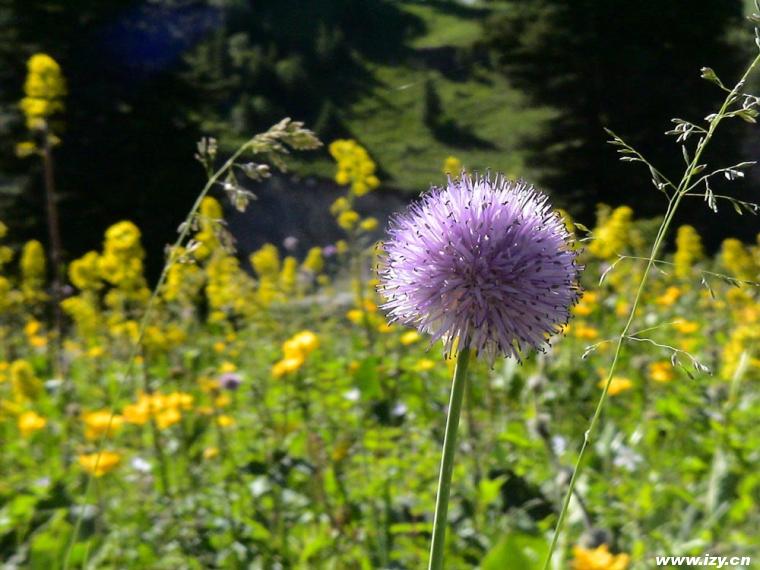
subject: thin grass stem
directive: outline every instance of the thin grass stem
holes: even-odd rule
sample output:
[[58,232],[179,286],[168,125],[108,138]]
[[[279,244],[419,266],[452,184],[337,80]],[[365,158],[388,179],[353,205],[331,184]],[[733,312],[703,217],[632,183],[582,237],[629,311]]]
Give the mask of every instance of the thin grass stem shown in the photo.
[[719,110],[710,123],[709,129],[696,147],[693,158],[687,165],[676,192],[669,200],[668,207],[661,223],[643,274],[638,286],[628,317],[618,339],[604,387],[584,437],[566,493],[544,565],[542,570],[549,570],[553,554],[563,527],[577,480],[582,470],[584,457],[601,415],[623,346],[633,322],[652,268],[655,264],[675,214],[682,199],[688,192],[692,178],[698,171],[697,167],[704,151],[721,121],[725,118],[728,109],[740,92],[749,76],[760,62],[760,55],[757,55],[734,88],[729,92]]

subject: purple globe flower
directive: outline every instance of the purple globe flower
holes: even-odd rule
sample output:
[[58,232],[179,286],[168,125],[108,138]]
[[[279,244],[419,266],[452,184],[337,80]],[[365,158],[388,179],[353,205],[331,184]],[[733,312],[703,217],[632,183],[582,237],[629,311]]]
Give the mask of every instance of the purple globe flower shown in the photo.
[[433,335],[431,343],[443,338],[447,353],[452,354],[456,338],[459,347],[470,346],[492,363],[498,353],[520,359],[523,351],[532,347],[543,351],[549,340],[569,320],[571,306],[579,300],[579,267],[576,263],[571,236],[558,213],[553,211],[546,196],[523,181],[510,181],[499,175],[495,177],[462,173],[461,178],[449,179],[446,188],[433,188],[404,212],[392,219],[381,265],[379,291],[386,301],[383,306],[391,319]]
[[242,379],[240,375],[234,372],[229,372],[222,374],[219,378],[219,384],[222,389],[227,390],[234,391],[241,385]]

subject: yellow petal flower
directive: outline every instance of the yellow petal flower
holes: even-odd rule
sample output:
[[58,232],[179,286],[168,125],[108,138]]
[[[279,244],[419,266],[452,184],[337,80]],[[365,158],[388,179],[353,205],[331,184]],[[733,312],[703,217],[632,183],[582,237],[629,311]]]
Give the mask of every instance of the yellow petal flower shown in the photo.
[[85,454],[79,455],[78,460],[80,465],[85,471],[98,478],[110,472],[118,466],[121,461],[121,454],[115,452],[103,450],[99,453]]

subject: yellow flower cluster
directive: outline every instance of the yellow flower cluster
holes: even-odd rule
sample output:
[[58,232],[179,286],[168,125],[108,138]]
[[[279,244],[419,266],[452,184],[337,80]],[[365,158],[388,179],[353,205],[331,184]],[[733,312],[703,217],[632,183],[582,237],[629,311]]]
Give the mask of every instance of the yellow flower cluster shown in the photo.
[[102,282],[100,278],[100,255],[95,251],[91,251],[70,263],[68,271],[69,279],[74,286],[83,291],[94,291],[99,290],[102,286]]
[[230,316],[247,314],[250,308],[249,300],[251,292],[251,282],[240,267],[238,260],[233,256],[226,254],[212,256],[206,267],[207,279],[205,290],[209,305],[212,310],[210,320],[218,322]]
[[729,339],[723,348],[722,359],[721,376],[727,380],[731,380],[738,370],[743,355],[746,351],[748,360],[747,363],[749,369],[755,376],[760,369],[760,323],[753,323],[737,326],[731,333]]
[[[130,307],[138,308],[147,300],[150,294],[143,272],[144,253],[140,241],[141,233],[131,221],[121,221],[108,228],[105,235],[102,255],[94,250],[71,262],[67,273],[71,282],[81,292],[62,301],[61,308],[74,322],[81,336],[94,343],[100,322],[107,322],[109,331],[114,338],[125,337],[133,341],[137,332],[137,324],[128,318]],[[101,299],[112,312],[107,318],[102,314]],[[102,300],[99,292],[109,286]]]
[[597,217],[597,225],[592,234],[594,238],[588,249],[591,254],[598,258],[605,260],[610,260],[623,253],[638,241],[633,228],[633,210],[627,206],[621,206],[610,212],[609,207],[600,206]]
[[[614,376],[611,380],[607,395],[614,396],[631,389],[633,386],[633,382],[627,378],[618,376]],[[606,377],[600,380],[598,384],[599,388],[603,389],[606,383]]]
[[674,377],[674,372],[671,363],[667,361],[658,361],[650,364],[648,370],[650,378],[654,381],[660,383],[666,383],[671,381]]
[[362,220],[360,214],[352,209],[351,202],[347,197],[340,197],[333,202],[329,210],[335,217],[339,227],[347,232],[352,232],[357,229],[363,232],[371,232],[378,228],[379,223],[375,217],[368,217]]
[[448,175],[454,177],[459,177],[463,170],[463,166],[461,161],[457,158],[453,156],[448,156],[444,161],[442,169],[443,174]]
[[193,251],[194,257],[200,261],[207,259],[220,245],[218,234],[220,222],[223,218],[223,212],[220,203],[212,197],[206,196],[202,201],[199,210],[199,220],[200,230],[196,233],[195,238],[197,246]]
[[61,307],[66,314],[73,320],[80,335],[86,339],[92,339],[96,335],[100,316],[97,308],[92,299],[84,295],[77,295],[67,298],[61,302]]
[[678,228],[676,240],[676,252],[674,256],[675,269],[675,273],[678,277],[683,278],[690,276],[694,264],[702,259],[703,255],[703,249],[700,237],[695,228],[689,225],[683,225]]
[[32,366],[27,360],[19,359],[11,363],[9,369],[9,374],[12,388],[15,400],[20,402],[29,401],[34,401],[42,394],[43,386],[42,382],[38,379]]
[[156,352],[167,352],[180,346],[187,339],[187,333],[182,327],[175,323],[170,322],[159,325],[151,325],[146,327],[143,342],[144,347],[149,351]]
[[[278,248],[268,243],[250,255],[250,262],[258,279],[257,288],[257,295],[259,303],[265,307],[276,301],[283,301],[292,297],[299,290],[299,267],[296,257],[288,256],[281,261]],[[301,273],[305,279],[305,283],[324,283],[328,281],[327,276],[322,273],[325,267],[323,252],[320,247],[311,247],[300,267]]]
[[307,357],[319,346],[319,339],[312,331],[305,330],[298,333],[283,343],[282,348],[283,357],[273,367],[271,373],[274,378],[279,378],[293,373],[299,370],[305,362]]
[[26,118],[27,127],[32,130],[44,127],[47,119],[54,114],[60,112],[64,109],[63,98],[66,94],[66,85],[59,64],[52,58],[45,54],[39,53],[30,57],[27,63],[28,72],[24,86],[25,97],[20,101],[20,107]]
[[187,254],[186,248],[180,247],[172,252],[163,289],[161,293],[165,301],[178,303],[182,306],[191,306],[196,301],[205,281],[205,276],[202,270]]
[[44,348],[47,344],[47,338],[44,332],[40,321],[33,319],[28,321],[24,327],[24,332],[30,346],[34,348]]
[[144,252],[140,243],[141,233],[135,224],[130,221],[121,221],[108,228],[105,234],[103,253],[99,261],[100,274],[103,279],[123,292],[130,294],[137,294],[137,298],[144,298],[146,289],[143,273],[143,264]]
[[137,401],[124,407],[121,418],[127,423],[138,425],[144,425],[153,418],[159,429],[165,429],[180,422],[182,417],[182,412],[193,409],[194,397],[188,393],[176,391],[166,394],[156,392],[149,394],[142,392],[138,395]]
[[596,328],[582,321],[577,322],[566,326],[564,330],[566,334],[569,334],[581,340],[588,341],[592,341],[598,339],[599,335],[599,330]]
[[99,410],[97,411],[87,412],[82,415],[82,420],[85,426],[85,438],[89,440],[96,440],[113,435],[122,425],[124,421],[122,417],[109,410]]
[[26,243],[22,250],[20,262],[21,280],[21,290],[24,300],[28,303],[34,305],[45,301],[48,298],[44,291],[46,276],[46,266],[45,253],[42,244],[36,240],[31,240]]
[[682,292],[681,288],[675,286],[671,286],[666,289],[664,293],[657,297],[655,300],[656,303],[661,306],[668,307],[674,305],[681,296]]
[[[280,280],[281,262],[278,248],[274,244],[266,243],[258,250],[252,253],[249,258],[251,264],[258,278],[258,286],[257,293],[260,303],[265,306],[271,304],[278,296],[278,284]],[[284,276],[283,281],[289,285],[295,287],[295,283],[297,279],[297,273],[292,266],[292,262],[288,262],[288,275]]]
[[379,186],[380,182],[375,173],[376,165],[365,149],[354,140],[346,139],[340,139],[332,142],[329,146],[329,152],[337,163],[338,169],[334,180],[340,185],[350,185],[351,192],[356,196],[362,196]]
[[35,432],[45,428],[47,424],[47,420],[43,417],[33,411],[26,411],[18,416],[17,424],[19,431],[23,437],[28,437]]
[[122,457],[120,453],[108,450],[104,450],[99,452],[88,454],[82,454],[78,456],[78,460],[81,467],[88,473],[97,478],[99,478],[114,470],[121,462]]
[[[375,302],[365,298],[361,303],[357,297],[356,302],[358,308],[351,309],[346,314],[346,318],[355,325],[369,327],[382,333],[388,333],[395,329],[390,325],[382,314],[378,313],[378,308]],[[358,284],[354,282],[354,288],[357,289]]]
[[607,545],[604,544],[594,549],[587,549],[576,545],[573,549],[574,558],[572,564],[572,570],[626,570],[630,562],[630,556],[624,553],[618,554],[617,555],[610,553]]
[[590,315],[595,310],[598,305],[598,293],[591,291],[586,291],[577,305],[571,310],[575,315],[583,317]]
[[[0,248],[0,269],[2,269],[5,264],[11,261],[13,254],[13,250],[9,247],[3,244]],[[8,229],[4,223],[0,221],[0,240],[6,237]]]
[[313,247],[308,251],[307,255],[302,264],[303,269],[315,275],[321,273],[324,268],[324,260],[321,248],[317,247]]
[[720,256],[720,262],[733,276],[741,280],[754,281],[758,280],[760,269],[751,251],[738,239],[730,238],[723,241]]

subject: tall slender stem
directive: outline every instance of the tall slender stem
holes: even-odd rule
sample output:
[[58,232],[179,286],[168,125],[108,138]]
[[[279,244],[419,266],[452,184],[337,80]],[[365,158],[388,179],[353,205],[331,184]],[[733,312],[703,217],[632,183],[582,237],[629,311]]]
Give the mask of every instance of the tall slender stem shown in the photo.
[[606,378],[604,387],[584,437],[569,484],[543,569],[548,570],[563,526],[578,476],[582,469],[584,456],[602,412],[621,352],[623,343],[626,339],[642,297],[650,273],[661,249],[681,200],[688,194],[692,178],[699,170],[701,156],[711,140],[720,122],[725,118],[729,108],[739,95],[749,76],[760,62],[760,55],[757,55],[733,89],[729,92],[719,110],[712,120],[706,133],[697,145],[692,159],[688,163],[681,180],[670,199],[649,256],[625,324],[617,340],[612,362]]
[[54,352],[53,358],[55,373],[59,378],[63,375],[62,353],[63,316],[61,306],[63,249],[61,236],[55,184],[53,161],[49,130],[45,128],[41,134],[43,138],[43,151],[42,155],[44,175],[44,185],[48,232],[50,247],[50,258],[52,273],[52,296],[55,333]]
[[456,446],[457,433],[465,390],[470,354],[469,347],[465,344],[459,351],[455,368],[446,425],[434,517],[433,532],[428,570],[441,570],[443,566],[448,507]]

